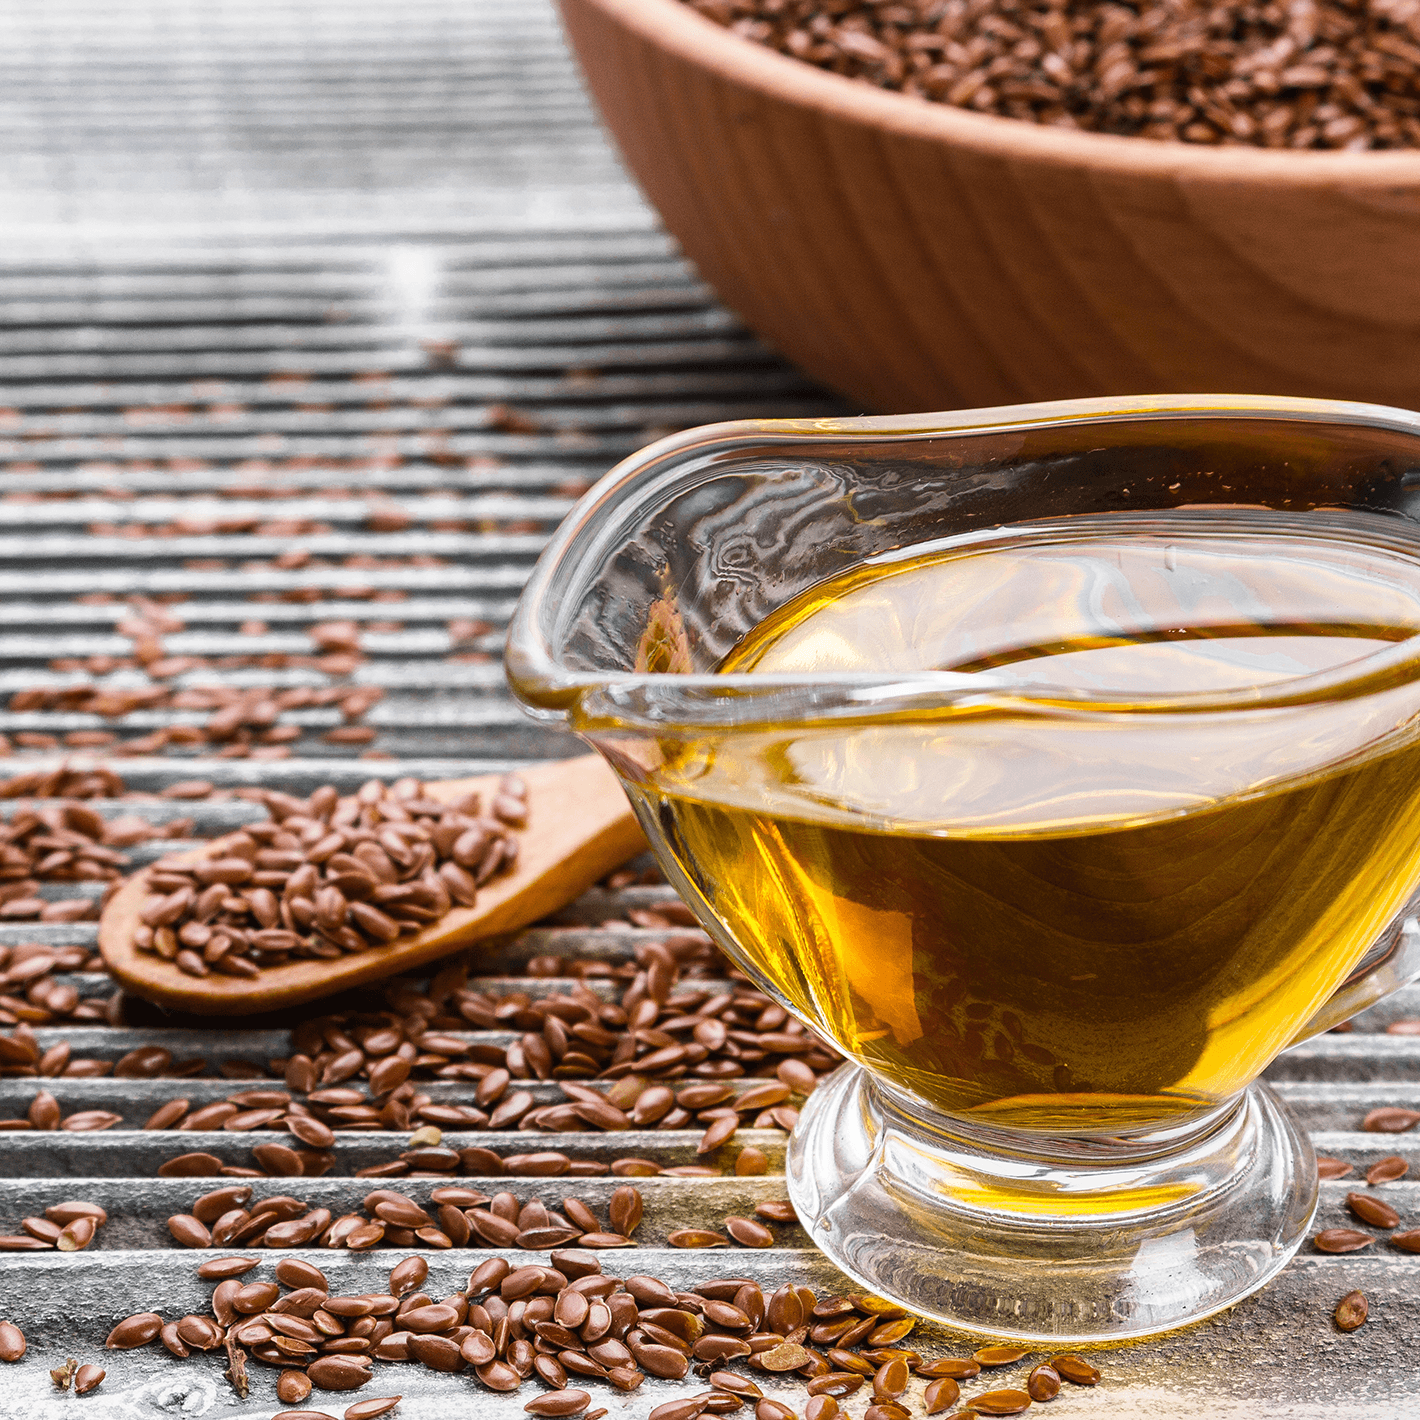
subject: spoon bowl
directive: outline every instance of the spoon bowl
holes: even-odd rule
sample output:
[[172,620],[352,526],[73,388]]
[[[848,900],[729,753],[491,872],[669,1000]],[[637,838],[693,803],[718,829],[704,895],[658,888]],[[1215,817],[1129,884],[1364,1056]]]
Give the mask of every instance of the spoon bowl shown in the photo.
[[[646,846],[639,825],[612,771],[599,756],[589,755],[519,771],[528,788],[528,812],[515,868],[480,887],[475,905],[456,908],[414,936],[330,961],[303,959],[264,969],[253,979],[220,975],[189,977],[169,961],[134,947],[134,935],[149,888],[149,868],[131,878],[102,912],[98,944],[108,970],[128,992],[173,1009],[207,1015],[247,1015],[298,1004],[425,965],[475,941],[516,930],[566,905],[586,888]],[[425,783],[425,796],[452,804],[475,792],[491,797],[502,776],[487,776]],[[187,864],[206,860],[226,841],[220,838],[175,860]]]

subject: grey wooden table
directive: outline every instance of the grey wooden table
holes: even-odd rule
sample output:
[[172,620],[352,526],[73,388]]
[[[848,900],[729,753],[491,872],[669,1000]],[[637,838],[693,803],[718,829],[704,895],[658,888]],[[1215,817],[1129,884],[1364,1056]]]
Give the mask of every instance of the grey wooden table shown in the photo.
[[[85,679],[50,663],[126,653],[121,604],[77,600],[95,592],[168,594],[185,628],[166,642],[170,655],[300,655],[318,621],[400,622],[364,637],[369,657],[351,679],[387,690],[368,718],[382,762],[322,740],[334,710],[293,711],[305,737],[287,760],[129,757],[121,772],[139,790],[193,777],[298,790],[409,771],[434,777],[565,754],[569,742],[523,722],[501,686],[501,630],[534,557],[577,493],[624,455],[664,430],[728,417],[842,412],[741,328],[686,267],[620,169],[588,108],[547,0],[166,0],[2,0],[0,29],[0,692]],[[220,1097],[231,1085],[214,1077],[185,1081],[55,1081],[65,1107],[113,1102],[125,1125],[97,1136],[0,1134],[0,1226],[64,1197],[94,1196],[116,1213],[101,1251],[0,1257],[0,1312],[25,1321],[32,1353],[0,1374],[0,1416],[267,1416],[277,1409],[268,1374],[243,1404],[210,1358],[177,1365],[155,1350],[107,1354],[104,1387],[85,1399],[53,1392],[46,1373],[65,1356],[92,1357],[115,1319],[150,1305],[174,1316],[207,1296],[161,1223],[194,1188],[152,1175],[173,1144],[137,1127],[163,1099]],[[1347,1258],[1304,1254],[1262,1295],[1191,1331],[1103,1355],[1106,1384],[1055,1401],[1060,1416],[1393,1416],[1420,1411],[1418,1261],[1380,1246]],[[1420,1046],[1383,1028],[1420,1007],[1412,991],[1348,1035],[1323,1037],[1281,1059],[1271,1074],[1325,1151],[1362,1165],[1392,1151],[1420,1160],[1415,1141],[1357,1132],[1368,1108],[1420,1098]],[[692,1281],[748,1262],[656,1246],[678,1222],[746,1208],[783,1185],[768,1179],[658,1180],[648,1187],[648,1246],[608,1264]],[[524,1401],[408,1365],[391,1378],[407,1417],[521,1417]],[[127,741],[195,717],[181,710],[137,711],[115,724],[79,712],[0,710],[0,733],[46,735],[110,729]],[[664,890],[580,902],[558,951],[624,959],[637,934],[589,929]],[[787,1230],[775,1252],[753,1256],[756,1276],[840,1286],[803,1237]],[[331,1176],[268,1185],[343,1204],[364,1190],[350,1175],[378,1146],[352,1137]],[[175,1030],[144,1026],[92,1031],[84,1049],[111,1058],[142,1042],[185,1046]],[[323,684],[319,672],[248,666],[200,674],[240,684]],[[692,1157],[695,1136],[669,1131],[617,1142],[668,1163]],[[655,1381],[630,1398],[597,1396],[617,1420],[637,1420],[679,1388]],[[1332,1328],[1334,1302],[1357,1285],[1369,1294],[1372,1320],[1351,1336]],[[89,925],[0,928],[0,943],[93,940]],[[244,1032],[203,1043],[207,1054],[284,1054],[280,1041]],[[341,1276],[382,1277],[389,1257],[322,1255]],[[195,836],[229,828],[236,805],[196,806]],[[236,1158],[259,1139],[214,1135],[183,1140]],[[437,1285],[454,1286],[471,1268],[468,1253],[435,1259]],[[1409,1221],[1420,1221],[1420,1184],[1399,1183],[1388,1193]],[[0,1079],[0,1117],[23,1107],[34,1086]],[[1322,1223],[1341,1223],[1345,1182],[1323,1184]],[[605,1149],[605,1136],[561,1136],[568,1151]],[[12,764],[56,762],[41,749]],[[482,627],[458,641],[450,623]]]

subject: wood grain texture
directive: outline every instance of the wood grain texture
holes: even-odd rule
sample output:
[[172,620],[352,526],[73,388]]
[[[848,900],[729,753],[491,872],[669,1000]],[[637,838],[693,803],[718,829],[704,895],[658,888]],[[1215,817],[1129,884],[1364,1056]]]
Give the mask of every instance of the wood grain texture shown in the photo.
[[757,332],[814,376],[877,411],[904,411],[1084,396],[1219,391],[1305,395],[1420,406],[1420,152],[1306,153],[1206,147],[1056,130],[926,102],[821,71],[729,33],[676,0],[560,0],[565,23],[604,118],[641,186],[705,278]]
[[[252,980],[216,974],[194,979],[154,954],[137,952],[132,934],[148,892],[146,871],[131,878],[104,910],[99,928],[99,946],[109,971],[129,992],[174,1009],[213,1015],[251,1014],[296,1004],[416,968],[476,941],[516,930],[557,910],[646,845],[629,804],[612,771],[598,755],[590,755],[519,771],[530,789],[527,827],[519,831],[519,856],[515,870],[484,885],[473,908],[457,908],[417,936],[330,961],[297,961],[265,970]],[[491,793],[500,775],[426,784],[427,796],[452,803],[472,792]],[[212,844],[183,856],[186,862],[211,857]]]

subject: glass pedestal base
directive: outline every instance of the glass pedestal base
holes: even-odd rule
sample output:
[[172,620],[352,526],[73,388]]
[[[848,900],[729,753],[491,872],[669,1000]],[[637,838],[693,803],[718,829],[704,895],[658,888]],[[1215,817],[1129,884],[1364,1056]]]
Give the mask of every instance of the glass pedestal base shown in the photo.
[[1146,1336],[1197,1321],[1228,1307],[1264,1285],[1298,1250],[1318,1200],[1315,1159],[1309,1140],[1268,1087],[1253,1083],[1239,1099],[1184,1129],[1128,1139],[1070,1139],[970,1126],[899,1096],[855,1066],[844,1066],[811,1095],[790,1143],[788,1192],[808,1233],[830,1260],[872,1292],[959,1329],[994,1337],[1062,1344],[1111,1341]]

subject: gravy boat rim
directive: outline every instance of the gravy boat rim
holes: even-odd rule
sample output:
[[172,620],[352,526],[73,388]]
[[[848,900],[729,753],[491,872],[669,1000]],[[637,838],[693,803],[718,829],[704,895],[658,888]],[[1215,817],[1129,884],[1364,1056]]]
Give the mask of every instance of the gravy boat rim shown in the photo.
[[[576,600],[577,581],[606,558],[638,517],[702,475],[714,476],[752,448],[781,462],[811,458],[814,446],[831,442],[910,443],[1096,424],[1104,431],[1131,425],[1207,420],[1306,423],[1362,427],[1420,438],[1420,413],[1374,404],[1318,399],[1199,394],[1090,398],[906,415],[802,419],[749,419],[698,426],[655,441],[618,463],[580,498],[551,537],[520,597],[509,626],[504,667],[512,691],[533,718],[564,722],[584,733],[723,730],[932,719],[963,715],[1096,720],[1139,715],[1209,715],[1272,712],[1376,694],[1420,679],[1420,633],[1334,668],[1259,685],[1198,692],[1117,692],[1021,683],[982,672],[836,672],[819,674],[683,673],[577,669],[559,659],[550,629]],[[1065,527],[1069,520],[1058,515],[1003,525],[953,540],[960,547],[1001,532]],[[1414,529],[1420,555],[1420,525],[1390,510],[1374,510]],[[1165,509],[1139,509],[1141,519]]]

